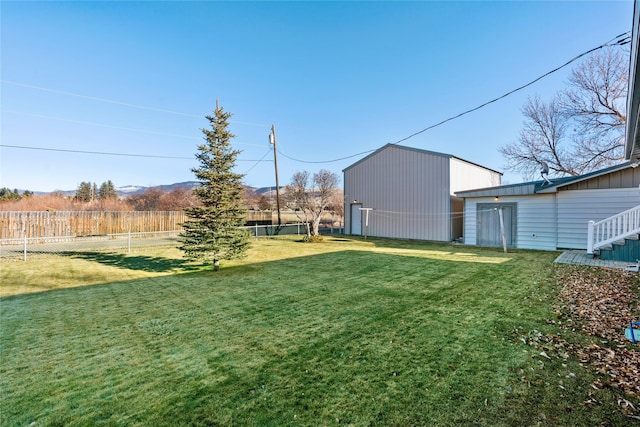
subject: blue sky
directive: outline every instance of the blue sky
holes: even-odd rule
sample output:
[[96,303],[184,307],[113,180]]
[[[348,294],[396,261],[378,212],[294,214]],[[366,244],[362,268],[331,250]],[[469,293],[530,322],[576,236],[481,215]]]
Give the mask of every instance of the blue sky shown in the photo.
[[[323,163],[381,147],[501,95],[544,74],[572,58],[631,29],[633,1],[444,2],[248,2],[80,1],[16,2],[0,1],[1,36],[0,149],[0,186],[38,191],[74,190],[81,181],[148,186],[193,180],[194,154],[217,98],[224,109],[231,113],[235,147],[242,150],[236,171],[246,174],[244,183],[254,186],[275,186],[273,156],[268,140],[271,124],[276,126],[280,185],[287,184],[296,171],[327,169],[337,173],[365,155]],[[505,99],[404,141],[402,145],[451,154],[506,173],[502,182],[521,182],[519,175],[505,170],[498,147],[516,140],[524,119],[520,111],[529,96],[548,98],[565,87],[570,66]],[[75,150],[139,155],[135,157],[74,153]],[[5,145],[70,151],[29,150]]]

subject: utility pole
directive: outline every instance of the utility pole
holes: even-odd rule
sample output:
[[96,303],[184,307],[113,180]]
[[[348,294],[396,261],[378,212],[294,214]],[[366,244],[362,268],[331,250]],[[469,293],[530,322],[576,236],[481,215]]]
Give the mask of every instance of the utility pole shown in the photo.
[[271,128],[271,133],[269,136],[270,143],[273,145],[274,161],[275,170],[276,192],[276,204],[277,210],[278,226],[281,226],[280,197],[279,192],[278,169],[277,162],[277,155],[276,138],[275,127],[273,124]]

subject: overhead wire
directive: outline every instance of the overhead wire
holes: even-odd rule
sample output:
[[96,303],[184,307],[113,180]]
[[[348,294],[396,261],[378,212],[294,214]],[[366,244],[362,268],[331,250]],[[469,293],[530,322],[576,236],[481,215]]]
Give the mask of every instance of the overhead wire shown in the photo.
[[[401,143],[434,128],[476,111],[507,97],[532,85],[546,77],[562,69],[581,58],[597,50],[607,47],[616,46],[621,46],[631,43],[630,31],[619,35],[596,47],[579,54],[563,64],[529,82],[509,91],[502,95],[492,99],[477,106],[445,119],[424,128],[407,136],[389,144],[393,145],[397,145]],[[339,158],[319,161],[313,161],[298,159],[288,155],[279,150],[278,151],[281,155],[291,160],[303,163],[331,163],[351,158],[376,151],[378,148]]]
[[146,106],[125,102],[112,100],[91,96],[84,95],[71,92],[37,86],[24,83],[1,79],[0,82],[7,84],[43,91],[75,97],[101,102],[147,110],[165,113],[190,117],[202,117],[198,115],[171,110]]
[[252,165],[245,173],[244,171],[245,176],[247,174],[253,169],[261,162],[263,161],[266,156],[272,152],[271,148],[269,148],[265,154],[258,160],[256,161],[254,165]]
[[21,112],[17,111],[2,109],[1,111],[4,113],[18,114],[31,117],[48,119],[65,122],[100,127],[137,132],[146,133],[155,135],[168,136],[185,139],[193,139],[193,136],[182,135],[162,132],[152,131],[141,129],[118,126],[93,122],[62,118],[53,116]]
[[347,159],[370,153],[375,151],[378,149],[373,149],[365,151],[348,156],[343,157],[336,159],[320,161],[312,161],[297,159],[290,156],[283,152],[279,149],[276,151],[284,157],[289,159],[295,161],[302,163],[329,163],[336,162]]
[[[158,155],[140,154],[128,153],[108,152],[81,150],[65,149],[55,148],[39,147],[16,145],[0,144],[0,147],[20,149],[35,150],[42,151],[63,152],[84,154],[116,156],[127,157],[148,158],[171,159],[190,160],[194,160],[195,157],[174,156]],[[259,162],[264,161],[264,155],[262,159],[258,160],[248,159],[238,159],[235,161],[246,162]]]
[[[185,139],[194,139],[195,135],[184,135],[162,132],[153,131],[142,129],[125,127],[93,122],[70,119],[48,115],[36,114],[4,109],[0,109],[0,112],[23,115],[32,117],[48,119],[91,126],[101,127],[119,130],[123,130],[144,133],[163,136],[167,136]],[[233,145],[239,145],[259,147],[263,147],[263,144],[256,144],[233,141]]]
[[627,44],[631,42],[630,31],[617,36],[605,43],[597,47],[593,48],[578,55],[563,64],[531,81],[516,88],[498,97],[484,103],[480,105],[448,118],[414,133],[393,143],[395,145],[414,137],[436,127],[478,110],[498,101],[534,84],[544,78],[562,69],[581,58],[597,50],[610,46]]
[[[0,82],[11,85],[44,91],[69,96],[101,102],[141,109],[177,115],[198,118],[202,118],[202,115],[188,113],[172,110],[147,106],[97,97],[85,95],[49,88],[13,81],[2,79],[0,79]],[[248,122],[230,121],[230,123],[267,128],[267,125]]]
[[434,219],[439,220],[443,218],[463,218],[463,211],[439,212],[428,213],[420,212],[402,212],[373,209],[370,213],[374,219],[376,217],[388,220],[396,220],[400,216],[404,222],[418,221],[420,222]]
[[[527,83],[491,100],[431,125],[389,144],[396,145],[439,126],[485,107],[517,92],[564,68],[577,60],[595,51],[610,46],[622,46],[631,42],[630,32],[624,32],[601,45],[579,54],[563,64]],[[12,81],[0,79],[2,83],[29,88],[91,100],[147,110],[192,117],[202,118],[201,116],[177,111],[147,106],[84,95]],[[169,156],[105,152],[78,150],[73,150],[39,147],[0,144],[0,147],[49,151],[69,152],[86,154],[120,156],[175,159],[192,159],[191,157]],[[328,160],[307,160],[299,159],[289,155],[278,149],[277,152],[286,158],[296,162],[314,164],[332,163],[356,157],[376,151],[379,148],[375,148],[350,155]],[[231,122],[233,123],[264,127],[264,125],[246,122]],[[152,133],[156,132],[125,128],[121,129]],[[84,122],[88,124],[110,127],[109,125],[104,125],[88,122]],[[259,162],[266,156],[259,160],[244,160]]]

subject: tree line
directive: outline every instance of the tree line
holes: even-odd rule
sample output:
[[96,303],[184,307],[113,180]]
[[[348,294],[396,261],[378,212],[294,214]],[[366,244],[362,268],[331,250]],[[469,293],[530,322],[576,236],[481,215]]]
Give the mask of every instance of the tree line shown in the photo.
[[16,189],[12,190],[6,187],[2,187],[4,188],[0,188],[0,202],[5,201],[18,201],[23,199],[29,197],[33,196],[33,193],[27,190],[21,193]]
[[111,180],[107,180],[98,187],[95,182],[93,183],[84,181],[80,183],[75,193],[75,200],[83,202],[90,202],[97,199],[100,200],[105,200],[118,197],[116,189],[112,181]]
[[[138,193],[120,196],[115,192],[105,192],[105,189],[110,189],[113,184],[94,186],[93,182],[88,181],[78,185],[77,191],[71,195],[60,192],[56,192],[44,194],[35,194],[29,191],[21,193],[18,189],[13,190],[6,188],[0,189],[0,210],[5,211],[159,211],[177,211],[190,207],[199,206],[201,203],[191,189],[178,187],[170,190],[157,187],[148,188]],[[275,194],[275,189],[266,194],[258,194],[253,188],[244,186],[241,196],[242,204],[246,210],[267,211],[275,211],[276,207]],[[294,197],[289,196],[296,193],[291,190],[289,186],[283,186],[280,190],[280,205],[284,211],[295,211],[296,215],[300,221],[304,220],[303,213]],[[338,221],[342,219],[343,213],[342,190],[336,189],[329,202],[326,210]]]

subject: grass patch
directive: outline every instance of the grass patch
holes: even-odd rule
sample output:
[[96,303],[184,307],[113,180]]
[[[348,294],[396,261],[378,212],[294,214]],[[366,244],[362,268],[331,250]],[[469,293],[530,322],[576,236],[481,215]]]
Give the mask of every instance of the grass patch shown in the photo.
[[520,337],[533,331],[558,332],[543,320],[552,316],[557,289],[552,280],[554,253],[518,251],[507,255],[495,250],[380,239],[326,239],[323,243],[309,244],[287,239],[257,241],[246,259],[227,264],[217,273],[183,264],[178,251],[166,247],[143,257],[104,254],[60,256],[42,263],[3,263],[1,273],[3,297],[0,301],[1,319],[0,354],[1,425],[249,425],[588,425],[601,424],[619,425],[628,420],[609,406],[615,397],[606,390],[600,390],[602,406],[583,406],[593,375],[573,360],[540,358]]

